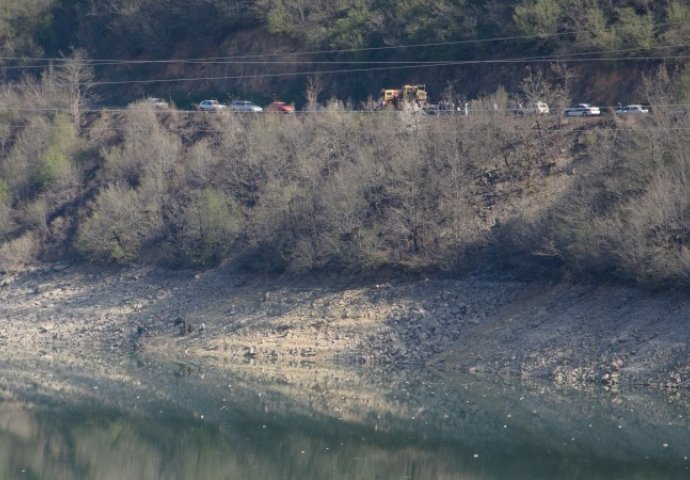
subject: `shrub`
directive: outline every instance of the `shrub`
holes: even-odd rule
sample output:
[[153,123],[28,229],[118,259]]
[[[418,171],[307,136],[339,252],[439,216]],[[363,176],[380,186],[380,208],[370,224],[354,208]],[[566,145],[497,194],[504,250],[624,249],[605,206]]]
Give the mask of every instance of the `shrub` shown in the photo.
[[56,116],[51,122],[41,117],[32,118],[28,127],[19,134],[4,162],[0,166],[0,171],[14,200],[34,197],[40,193],[60,191],[76,183],[76,171],[72,159],[77,150],[78,142],[74,129],[68,120],[62,116]]
[[139,194],[133,189],[117,185],[107,187],[96,197],[91,206],[92,214],[83,221],[79,227],[76,242],[77,250],[90,259],[99,261],[125,263],[137,259],[145,242],[153,238],[160,229],[162,222],[160,215],[160,205],[156,204],[155,199],[147,198]]
[[179,137],[174,133],[166,130],[161,126],[153,108],[144,108],[136,103],[126,111],[124,120],[119,128],[125,131],[124,137],[119,143],[108,149],[103,149],[102,154],[105,160],[105,166],[100,173],[104,183],[126,183],[132,187],[136,187],[148,176],[150,185],[158,190],[164,188],[164,184],[170,179],[173,168],[178,163],[182,146]]
[[[13,211],[9,203],[6,199],[0,199],[0,240],[2,240],[7,234],[13,230],[15,226],[12,216]],[[0,190],[1,192],[3,183],[0,180]],[[0,198],[2,195],[0,192]]]
[[75,174],[72,158],[77,142],[76,133],[72,124],[66,117],[58,115],[53,121],[49,139],[45,149],[39,160],[39,165],[34,174],[34,182],[39,192],[52,188],[60,188],[66,186],[74,180]]
[[36,189],[33,180],[37,165],[35,160],[41,157],[50,135],[50,126],[45,119],[38,117],[31,119],[29,124],[17,137],[8,155],[0,165],[1,173],[0,177],[4,180],[13,200],[28,197],[36,193]]
[[242,225],[242,221],[238,207],[232,199],[222,192],[209,188],[193,193],[191,203],[184,209],[182,229],[180,241],[183,255],[193,263],[205,265],[218,262],[228,255]]
[[5,271],[15,270],[31,264],[36,261],[39,250],[39,244],[36,235],[32,232],[28,232],[23,235],[15,239],[0,244],[0,270]]

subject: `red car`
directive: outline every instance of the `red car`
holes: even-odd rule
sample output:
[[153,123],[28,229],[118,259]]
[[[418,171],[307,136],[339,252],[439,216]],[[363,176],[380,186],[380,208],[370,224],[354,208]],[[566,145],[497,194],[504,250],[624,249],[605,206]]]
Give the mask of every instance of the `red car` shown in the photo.
[[280,101],[274,101],[266,107],[265,111],[268,112],[291,113],[295,113],[295,109],[294,105],[288,104],[284,102]]

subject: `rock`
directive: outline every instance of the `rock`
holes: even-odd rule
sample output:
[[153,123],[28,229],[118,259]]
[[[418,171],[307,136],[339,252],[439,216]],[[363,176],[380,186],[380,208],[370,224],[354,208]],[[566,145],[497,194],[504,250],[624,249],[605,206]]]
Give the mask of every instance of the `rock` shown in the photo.
[[680,386],[682,383],[682,378],[679,372],[675,371],[669,374],[669,381],[667,385],[670,386],[675,387],[673,388]]
[[441,327],[441,323],[438,318],[438,317],[433,316],[429,316],[428,318],[427,316],[426,322],[427,328],[432,329],[437,329]]
[[604,373],[601,378],[601,383],[606,386],[609,387],[617,386],[620,382],[620,374],[617,372],[611,372],[607,373]]
[[247,347],[244,347],[245,353],[244,352],[244,357],[249,358],[257,357],[258,353],[255,347],[251,346]]
[[613,338],[610,342],[611,345],[616,345],[616,344],[629,342],[635,340],[635,335],[630,332],[624,332],[619,335],[618,336]]
[[622,368],[624,364],[623,360],[616,358],[618,359],[614,359],[611,364],[611,369],[615,371],[619,370]]
[[179,317],[175,319],[174,324],[176,326],[178,326],[181,337],[182,336],[186,335],[188,326],[187,327],[187,323],[183,318]]
[[480,374],[486,372],[486,367],[481,365],[473,365],[475,366],[471,366],[467,369],[468,373],[473,374]]

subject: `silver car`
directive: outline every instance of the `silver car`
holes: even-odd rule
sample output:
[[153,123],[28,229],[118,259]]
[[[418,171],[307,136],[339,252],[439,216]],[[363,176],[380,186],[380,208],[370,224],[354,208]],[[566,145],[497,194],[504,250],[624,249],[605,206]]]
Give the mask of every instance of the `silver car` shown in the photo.
[[250,101],[246,100],[233,100],[230,105],[230,111],[235,112],[242,112],[255,113],[262,112],[263,108],[257,105]]
[[146,99],[147,103],[158,109],[164,109],[169,107],[169,105],[167,102],[160,98],[154,97],[150,97]]
[[197,107],[198,110],[206,112],[218,112],[227,110],[227,106],[220,103],[216,100],[202,100]]
[[614,113],[618,115],[641,114],[645,114],[649,112],[649,110],[641,105],[637,104],[633,104],[615,109]]
[[601,115],[600,108],[586,103],[581,103],[569,108],[564,111],[564,115],[569,117],[576,116],[586,117],[591,116],[597,116]]

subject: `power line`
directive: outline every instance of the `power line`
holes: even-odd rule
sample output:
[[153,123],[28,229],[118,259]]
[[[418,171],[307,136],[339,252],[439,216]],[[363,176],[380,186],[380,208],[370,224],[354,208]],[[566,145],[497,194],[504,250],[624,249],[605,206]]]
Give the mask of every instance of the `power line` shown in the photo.
[[229,80],[237,80],[261,78],[291,77],[315,75],[353,73],[415,69],[470,65],[507,64],[523,63],[528,64],[560,62],[565,63],[600,62],[631,62],[671,60],[685,60],[690,59],[690,55],[669,55],[665,56],[619,57],[596,57],[584,58],[562,57],[515,59],[480,60],[454,61],[414,65],[356,68],[274,73],[251,74],[220,76],[167,78],[139,80],[126,80],[104,81],[95,82],[90,85],[95,86],[131,84],[171,83],[183,82]]
[[[291,60],[242,60],[236,61],[232,60],[199,60],[181,61],[170,59],[157,63],[185,63],[193,65],[302,65],[306,64],[315,65],[344,65],[348,64],[367,65],[407,65],[411,66],[422,65],[433,65],[443,62],[467,62],[480,60],[442,60],[430,61],[402,60],[331,60],[325,61],[303,60],[299,61]],[[563,55],[550,55],[501,59],[494,59],[497,61],[543,59],[545,58],[562,59],[586,55],[604,54],[681,48],[688,48],[690,45],[680,44],[662,45],[648,47],[637,47],[621,49],[595,50],[580,52],[573,52]],[[46,68],[46,64],[40,65],[12,66],[0,66],[0,70],[39,69]],[[89,63],[88,66],[110,66],[138,62],[121,62]]]

